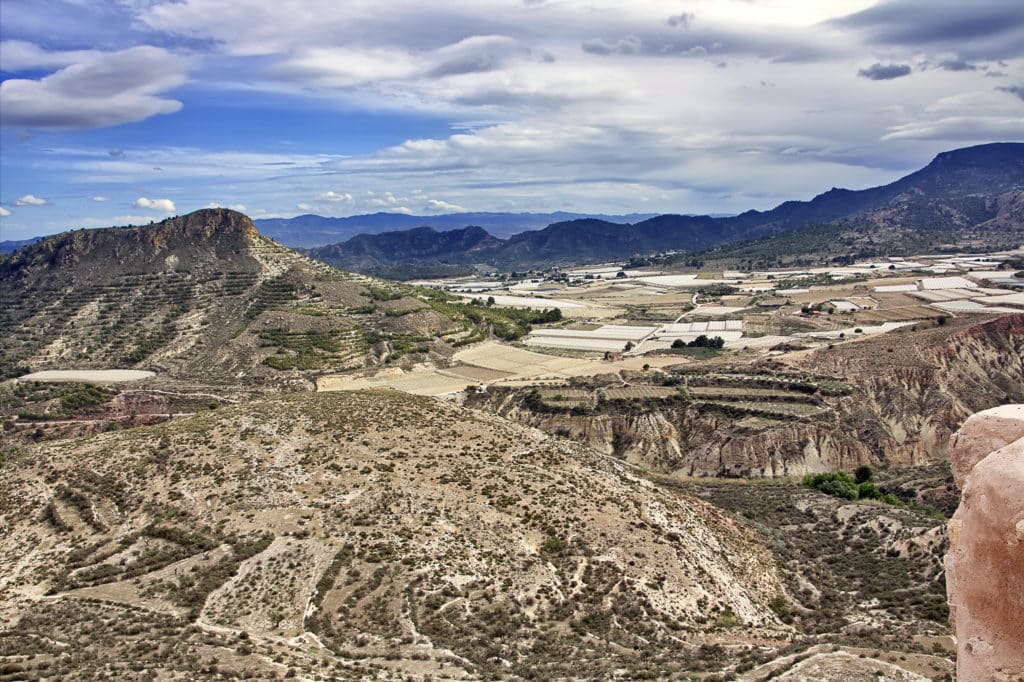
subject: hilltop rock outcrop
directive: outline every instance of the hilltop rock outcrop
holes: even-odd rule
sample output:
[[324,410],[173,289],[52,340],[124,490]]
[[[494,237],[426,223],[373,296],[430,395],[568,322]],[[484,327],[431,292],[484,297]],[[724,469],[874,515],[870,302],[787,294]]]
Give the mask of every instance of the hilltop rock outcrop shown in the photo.
[[949,523],[950,549],[946,556],[947,586],[951,619],[957,639],[958,657],[958,678],[964,680],[994,680],[1005,682],[1024,680],[1024,405],[1006,405],[981,412],[971,417],[955,435],[950,455],[954,474],[963,491],[960,506]]

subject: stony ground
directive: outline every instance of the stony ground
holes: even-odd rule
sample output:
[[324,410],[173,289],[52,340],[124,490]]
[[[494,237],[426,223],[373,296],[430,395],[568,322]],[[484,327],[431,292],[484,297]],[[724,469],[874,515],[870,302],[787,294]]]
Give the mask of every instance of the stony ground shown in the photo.
[[395,393],[342,393],[327,395],[304,394],[213,410],[171,423],[19,448],[0,468],[0,512],[6,532],[0,539],[0,645],[6,679],[118,677],[184,679],[216,675],[278,679],[290,672],[309,679],[405,677],[467,679],[638,678],[655,674],[674,678],[741,665],[749,669],[792,640],[793,629],[778,612],[785,588],[775,561],[749,528],[708,504],[653,485],[619,464],[582,447],[487,415]]

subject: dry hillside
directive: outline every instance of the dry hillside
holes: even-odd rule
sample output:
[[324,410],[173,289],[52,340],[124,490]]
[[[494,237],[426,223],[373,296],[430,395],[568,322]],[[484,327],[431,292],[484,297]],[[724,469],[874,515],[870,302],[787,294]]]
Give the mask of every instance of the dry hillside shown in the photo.
[[249,383],[254,380],[305,385],[309,373],[446,358],[456,346],[485,338],[492,332],[508,336],[525,333],[522,321],[495,309],[478,314],[441,293],[344,272],[308,258],[259,234],[245,215],[225,209],[207,209],[146,226],[73,231],[49,237],[0,259],[0,378],[46,369],[129,367],[154,370],[165,376],[208,382]]
[[[264,679],[300,669],[309,680],[437,675],[445,679],[603,677],[614,669],[630,680],[658,670],[679,678],[686,670],[737,664],[751,653],[750,642],[785,644],[791,633],[775,611],[784,591],[773,560],[750,531],[706,503],[655,487],[588,449],[493,417],[399,393],[305,394],[214,410],[171,423],[25,447],[0,468],[0,622],[6,679],[132,677],[190,679],[216,671]],[[707,654],[710,644],[740,645],[728,656]]]

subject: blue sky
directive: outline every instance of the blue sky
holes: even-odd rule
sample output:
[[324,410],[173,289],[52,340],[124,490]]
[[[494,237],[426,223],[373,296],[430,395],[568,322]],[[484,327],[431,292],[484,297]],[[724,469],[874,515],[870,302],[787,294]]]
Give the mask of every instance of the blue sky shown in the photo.
[[834,186],[861,187],[884,183],[924,164],[938,151],[983,142],[1024,139],[1024,4],[1018,1],[875,0],[708,0],[613,2],[597,0],[450,0],[444,3],[311,0],[4,0],[0,32],[0,239],[17,239],[71,228],[146,222],[212,205],[231,206],[257,217],[300,214],[345,215],[383,210],[424,214],[462,211],[735,212],[813,196]]

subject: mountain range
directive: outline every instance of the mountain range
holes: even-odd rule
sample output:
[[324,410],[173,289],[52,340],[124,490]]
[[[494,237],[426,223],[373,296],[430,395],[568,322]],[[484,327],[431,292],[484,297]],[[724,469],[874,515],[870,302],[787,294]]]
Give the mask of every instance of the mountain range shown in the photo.
[[[861,190],[833,188],[808,201],[788,201],[768,211],[749,211],[730,217],[661,215],[630,223],[596,218],[579,218],[553,223],[542,229],[524,232],[503,239],[478,225],[443,231],[428,225],[400,231],[359,235],[341,243],[307,249],[306,254],[335,266],[359,272],[416,277],[436,268],[441,274],[474,265],[500,269],[535,267],[616,260],[668,251],[698,252],[718,245],[769,238],[815,227],[828,243],[856,250],[859,245],[880,243],[895,254],[904,245],[935,247],[955,240],[979,249],[1016,245],[1024,234],[1024,143],[995,143],[942,152],[929,165],[888,185]],[[798,239],[790,248],[802,249]]]
[[592,218],[612,222],[628,222],[644,220],[657,214],[609,215],[559,211],[548,213],[465,212],[427,216],[390,212],[382,212],[344,217],[330,217],[308,214],[287,218],[255,219],[254,224],[261,233],[287,246],[307,248],[343,241],[359,235],[377,234],[429,226],[439,231],[459,229],[470,225],[482,227],[495,236],[505,238],[521,232],[541,229],[553,223],[586,218]]

